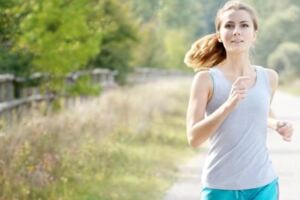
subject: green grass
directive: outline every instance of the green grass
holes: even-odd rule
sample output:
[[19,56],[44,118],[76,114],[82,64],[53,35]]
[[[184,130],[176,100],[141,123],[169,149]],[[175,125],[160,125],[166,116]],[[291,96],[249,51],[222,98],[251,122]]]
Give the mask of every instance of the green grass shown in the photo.
[[285,92],[289,93],[293,95],[299,96],[300,94],[300,81],[299,77],[298,77],[294,75],[289,75],[291,76],[287,76],[281,79],[279,86],[279,89]]
[[283,85],[285,86],[280,86],[279,89],[288,93],[298,96],[300,96],[300,90],[299,86],[289,85]]
[[185,113],[189,81],[176,80],[172,81],[168,80],[164,82],[134,87],[125,91],[121,89],[101,96],[98,100],[87,102],[72,109],[44,117],[33,118],[7,131],[0,141],[0,199],[11,199],[36,200],[40,199],[55,200],[146,200],[162,199],[166,191],[177,178],[177,166],[183,163],[195,153],[187,144],[185,132]]
[[[176,179],[177,166],[180,162],[184,162],[185,158],[189,158],[192,154],[191,150],[187,148],[185,137],[182,133],[184,133],[184,126],[178,123],[178,117],[174,116],[163,123],[155,122],[152,129],[145,135],[140,134],[133,137],[127,137],[126,133],[121,132],[111,135],[99,144],[98,148],[90,149],[89,156],[85,156],[89,165],[78,180],[71,181],[65,185],[68,191],[74,190],[73,195],[68,194],[66,199],[87,199],[116,200],[120,199],[125,200],[137,200],[141,199],[145,200],[162,199],[165,192]],[[74,177],[73,173],[70,177]]]

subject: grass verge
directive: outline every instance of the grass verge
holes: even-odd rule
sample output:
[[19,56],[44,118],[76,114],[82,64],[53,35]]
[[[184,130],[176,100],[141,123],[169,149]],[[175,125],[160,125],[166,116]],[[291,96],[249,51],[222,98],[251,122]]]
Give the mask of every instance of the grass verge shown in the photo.
[[187,103],[189,80],[178,79],[180,80],[169,80],[113,91],[103,95],[98,99],[81,104],[71,109],[45,117],[32,117],[4,133],[0,141],[0,199],[28,199],[33,200],[37,199],[84,200],[147,200],[162,199],[165,192],[176,179],[177,166],[195,153],[187,145],[185,133],[185,111]]

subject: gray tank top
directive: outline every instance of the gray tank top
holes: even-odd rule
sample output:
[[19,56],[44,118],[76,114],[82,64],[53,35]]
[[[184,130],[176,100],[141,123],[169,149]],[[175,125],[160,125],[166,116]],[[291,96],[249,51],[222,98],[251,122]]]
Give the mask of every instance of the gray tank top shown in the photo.
[[[255,66],[256,72],[256,82],[248,91],[246,98],[241,101],[236,108],[232,111],[213,135],[209,137],[210,146],[203,170],[202,175],[202,183],[204,187],[219,189],[238,190],[254,188],[263,186],[273,181],[277,176],[272,166],[268,151],[266,144],[267,134],[267,120],[269,112],[269,108],[271,95],[271,88],[269,82],[268,75],[265,69],[259,66]],[[209,71],[213,81],[213,92],[212,97],[208,103],[206,110],[206,116],[212,113],[227,100],[230,92],[232,83],[226,78],[220,69],[213,67]]]

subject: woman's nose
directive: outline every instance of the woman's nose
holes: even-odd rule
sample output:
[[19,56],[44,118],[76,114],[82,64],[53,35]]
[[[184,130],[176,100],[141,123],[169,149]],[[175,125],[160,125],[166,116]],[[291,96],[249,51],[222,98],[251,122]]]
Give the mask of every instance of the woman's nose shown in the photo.
[[235,28],[233,34],[236,35],[240,35],[240,29],[239,28]]

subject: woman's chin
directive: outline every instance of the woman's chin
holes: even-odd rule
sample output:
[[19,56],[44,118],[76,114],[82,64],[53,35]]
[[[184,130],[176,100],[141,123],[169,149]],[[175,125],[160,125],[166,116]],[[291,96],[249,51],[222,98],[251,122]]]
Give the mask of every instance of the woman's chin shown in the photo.
[[226,49],[226,52],[231,53],[245,53],[249,52],[249,48],[243,47],[241,46],[239,47],[235,46],[237,47],[232,47],[228,49]]

